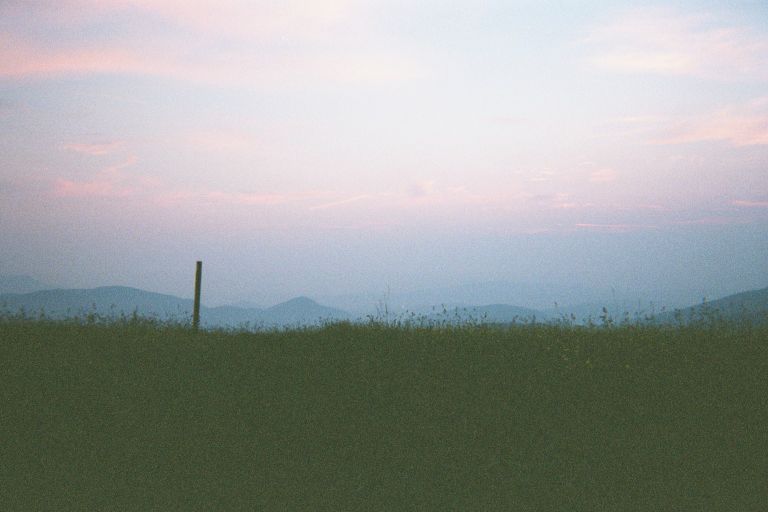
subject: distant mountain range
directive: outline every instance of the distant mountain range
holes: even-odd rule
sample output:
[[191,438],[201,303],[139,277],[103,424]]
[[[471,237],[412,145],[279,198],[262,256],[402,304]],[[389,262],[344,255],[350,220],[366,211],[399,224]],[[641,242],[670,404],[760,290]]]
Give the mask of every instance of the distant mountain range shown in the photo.
[[[501,324],[534,320],[544,322],[566,319],[578,324],[591,320],[599,325],[602,316],[606,315],[618,323],[625,319],[632,321],[653,317],[654,322],[677,323],[708,318],[715,312],[722,319],[734,321],[768,322],[768,288],[732,295],[710,302],[672,311],[660,311],[652,305],[629,308],[617,301],[603,311],[603,306],[597,302],[568,307],[540,310],[502,303],[494,303],[485,305],[439,304],[428,306],[425,302],[419,309],[391,308],[383,302],[375,314],[351,313],[340,308],[323,305],[307,297],[298,297],[271,307],[250,307],[246,304],[214,307],[201,306],[201,324],[206,327],[241,328],[267,328],[315,325],[326,321],[363,320],[371,316],[381,320],[410,319],[435,323],[483,322]],[[22,311],[33,316],[43,313],[50,318],[82,317],[90,313],[111,318],[136,314],[161,320],[190,321],[193,304],[192,300],[128,287],[116,286],[87,289],[39,289],[45,285],[27,276],[0,276],[0,311],[15,313]],[[475,293],[480,298],[485,295],[499,296],[505,293],[494,286],[490,293]],[[430,299],[426,295],[419,300]]]
[[602,308],[606,307],[612,316],[617,317],[628,313],[631,317],[642,316],[648,313],[688,306],[703,296],[711,296],[706,290],[690,289],[636,290],[629,288],[606,289],[587,285],[570,285],[559,283],[521,282],[498,280],[463,284],[446,287],[405,291],[320,296],[316,299],[324,304],[364,316],[387,308],[390,312],[413,313],[420,315],[431,315],[433,308],[460,309],[497,304],[519,306],[538,311],[537,318],[559,318],[573,314],[577,319],[596,318],[602,314]]
[[566,286],[547,283],[537,283],[502,281],[488,281],[437,288],[378,294],[357,294],[319,297],[320,302],[356,313],[368,313],[374,309],[378,310],[386,306],[390,311],[413,312],[430,316],[433,308],[462,309],[494,304],[523,306],[531,310],[541,310],[552,307],[556,301],[562,304],[577,304],[595,300],[603,295],[599,291],[583,286]]
[[[0,310],[11,313],[16,313],[23,310],[27,315],[36,316],[42,313],[47,317],[56,319],[95,314],[109,318],[118,318],[122,315],[131,316],[134,312],[140,316],[157,318],[164,321],[173,320],[185,322],[190,320],[193,308],[193,300],[126,287],[115,286],[90,289],[68,289],[46,290],[20,294],[0,294]],[[320,305],[304,296],[265,309],[225,306],[210,308],[201,305],[201,325],[205,327],[216,327],[235,328],[240,327],[265,328],[312,325],[327,321],[350,320],[350,315],[344,311]]]

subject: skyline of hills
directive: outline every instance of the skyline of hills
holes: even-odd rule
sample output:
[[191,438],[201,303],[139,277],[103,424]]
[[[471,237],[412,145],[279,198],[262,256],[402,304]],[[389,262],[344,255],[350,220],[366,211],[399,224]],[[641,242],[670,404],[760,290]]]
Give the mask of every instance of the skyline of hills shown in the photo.
[[768,288],[747,291],[731,295],[712,301],[708,301],[675,311],[668,311],[658,316],[658,320],[663,322],[686,323],[703,321],[708,322],[715,322],[719,321],[747,323],[768,323]]
[[[682,319],[700,319],[717,310],[722,318],[730,320],[745,319],[751,321],[761,321],[768,311],[768,288],[737,293],[701,304],[694,304],[684,308],[664,309],[653,305],[638,303],[635,308],[627,307],[626,302],[616,301],[612,304],[588,303],[541,309],[500,302],[491,304],[435,303],[410,310],[381,301],[366,310],[361,308],[351,311],[321,303],[308,297],[301,296],[267,307],[254,307],[245,305],[201,306],[201,325],[205,327],[246,328],[265,328],[313,325],[328,321],[357,321],[372,318],[383,320],[408,319],[425,322],[442,323],[473,322],[506,323],[530,321],[550,321],[567,320],[578,324],[590,321],[598,323],[605,313],[617,323],[624,319],[635,321],[651,316],[657,321],[668,323],[678,322]],[[63,318],[93,314],[109,318],[117,318],[136,314],[161,320],[186,322],[191,316],[194,301],[172,295],[157,293],[125,286],[109,286],[86,289],[37,289],[46,285],[28,276],[0,276],[0,310],[11,313],[22,311],[34,317],[42,312],[49,318]],[[11,294],[6,290],[23,290]]]
[[[12,313],[23,311],[32,317],[42,313],[49,318],[59,319],[92,314],[107,318],[129,317],[135,313],[140,316],[157,318],[162,321],[178,321],[184,323],[190,320],[193,307],[193,300],[122,286],[109,286],[90,289],[61,289],[41,290],[29,293],[0,294],[0,310]],[[201,326],[206,327],[275,327],[297,325],[309,325],[327,320],[339,320],[348,319],[349,315],[343,311],[321,305],[305,297],[300,297],[264,309],[229,306],[209,307],[201,305]]]

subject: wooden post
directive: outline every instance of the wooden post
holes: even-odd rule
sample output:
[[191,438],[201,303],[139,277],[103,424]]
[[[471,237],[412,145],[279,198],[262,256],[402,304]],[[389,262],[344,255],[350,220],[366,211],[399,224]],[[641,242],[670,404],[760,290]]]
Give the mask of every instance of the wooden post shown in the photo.
[[196,266],[195,288],[194,297],[193,320],[193,328],[196,332],[199,328],[200,318],[200,307],[201,289],[202,267],[202,261],[197,261]]

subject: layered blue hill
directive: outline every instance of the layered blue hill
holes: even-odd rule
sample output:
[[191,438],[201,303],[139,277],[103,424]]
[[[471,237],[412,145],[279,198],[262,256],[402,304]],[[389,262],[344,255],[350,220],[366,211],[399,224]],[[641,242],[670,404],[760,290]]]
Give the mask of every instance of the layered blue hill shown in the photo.
[[716,300],[659,315],[655,320],[666,323],[720,322],[762,324],[768,323],[768,288],[764,288],[735,294]]
[[[114,319],[135,314],[164,321],[191,322],[193,300],[128,287],[112,286],[89,289],[61,289],[33,291],[29,293],[0,293],[0,312],[11,314],[23,313],[31,317],[43,316],[54,319],[60,319],[96,315],[103,318]],[[316,325],[328,322],[358,319],[345,311],[322,305],[306,297],[300,297],[266,308],[228,306],[214,307],[201,307],[201,324],[205,327],[240,328],[274,328]],[[722,321],[742,323],[768,323],[768,288],[735,294],[713,301],[674,311],[652,314],[653,318],[640,320],[666,324],[676,324],[703,321]],[[413,319],[433,324],[489,323],[494,324],[525,323],[532,321],[557,321],[559,317],[550,311],[544,312],[506,304],[491,304],[480,306],[433,308],[427,313],[414,315]],[[40,286],[35,281],[17,280],[13,285],[17,288]],[[408,319],[410,314],[406,311],[380,320]],[[609,311],[608,315],[618,322],[623,319]],[[642,317],[633,317],[630,322]],[[597,317],[591,316],[598,324]]]
[[[21,294],[0,294],[0,310],[10,314],[22,312],[29,316],[41,316],[56,319],[79,317],[83,318],[90,314],[106,318],[129,317],[135,313],[140,316],[154,318],[163,321],[176,321],[185,323],[190,321],[193,308],[193,300],[128,287],[115,286],[90,289],[67,289],[45,290]],[[305,297],[301,297],[267,308],[243,308],[231,306],[213,307],[201,307],[201,325],[208,327],[275,327],[313,325],[326,321],[343,320],[349,319],[349,314],[340,310],[323,306]]]

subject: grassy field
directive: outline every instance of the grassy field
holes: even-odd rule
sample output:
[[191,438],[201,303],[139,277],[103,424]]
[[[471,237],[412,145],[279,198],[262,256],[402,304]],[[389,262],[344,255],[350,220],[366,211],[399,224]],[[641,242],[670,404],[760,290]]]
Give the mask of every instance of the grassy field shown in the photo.
[[575,328],[546,326],[435,328],[339,325],[289,332],[258,333],[192,332],[184,328],[132,321],[108,326],[8,319],[0,320],[0,501],[2,510],[336,510],[452,510],[765,511],[768,503],[768,329],[741,327],[655,327]]

